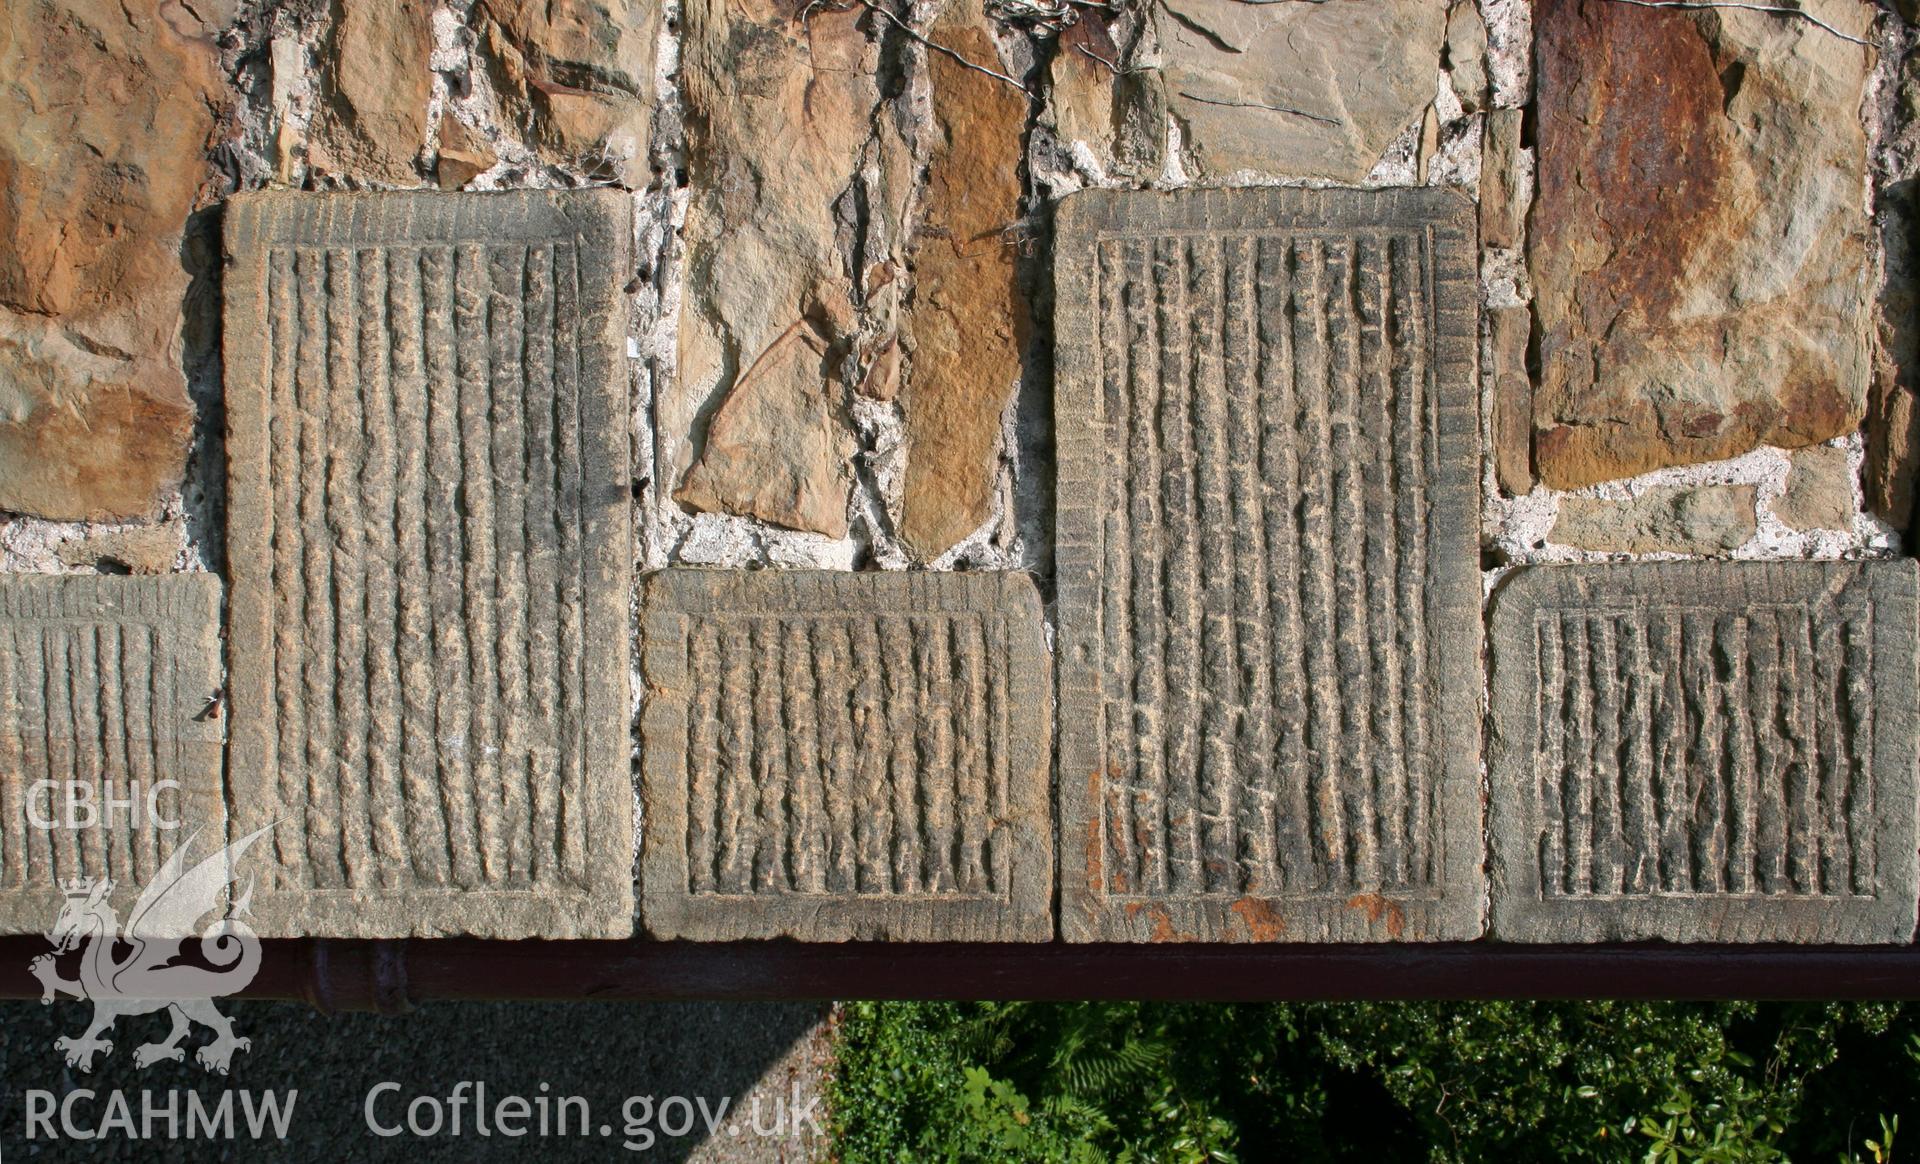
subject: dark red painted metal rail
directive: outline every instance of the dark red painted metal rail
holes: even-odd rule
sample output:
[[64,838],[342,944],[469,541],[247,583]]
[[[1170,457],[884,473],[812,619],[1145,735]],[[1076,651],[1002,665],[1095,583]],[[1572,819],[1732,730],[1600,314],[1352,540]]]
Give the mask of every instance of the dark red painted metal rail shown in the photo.
[[[501,999],[595,1000],[1052,999],[1114,998],[1187,1000],[1561,998],[1920,999],[1920,947],[1519,946],[1484,943],[1372,946],[885,944],[486,941],[446,939],[396,942],[295,940],[265,941],[260,973],[241,997],[306,1001],[324,1010],[400,1011],[423,1001]],[[26,971],[29,958],[48,949],[43,938],[0,937],[0,997],[38,997],[39,987]]]

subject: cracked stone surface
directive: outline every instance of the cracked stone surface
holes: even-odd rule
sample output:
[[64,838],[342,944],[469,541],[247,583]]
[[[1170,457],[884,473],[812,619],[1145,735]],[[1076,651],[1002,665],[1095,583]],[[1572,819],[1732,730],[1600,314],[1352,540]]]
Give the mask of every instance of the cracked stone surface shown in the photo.
[[[43,933],[66,901],[59,881],[80,877],[112,879],[117,886],[109,900],[123,916],[175,849],[197,831],[201,839],[190,859],[216,851],[226,830],[226,811],[222,793],[223,720],[217,699],[222,687],[220,582],[204,574],[153,578],[59,577],[0,575],[0,773],[0,933]],[[36,827],[30,813],[64,826],[80,817],[66,808],[69,787],[83,787],[94,812],[107,813],[107,799],[135,800],[137,807],[94,818],[95,827]],[[150,808],[178,828],[156,827]],[[34,792],[41,780],[55,787]]]
[[631,201],[612,192],[261,194],[234,201],[226,214],[226,319],[233,736],[230,775],[237,833],[279,821],[255,897],[256,928],[265,936],[391,937],[466,933],[497,937],[621,937],[632,930],[628,611],[632,572],[621,284],[630,265]]
[[1053,937],[1050,799],[1051,690],[1038,593],[1024,574],[675,570],[653,573],[643,582],[644,756],[643,924],[654,937],[726,940],[788,937],[802,940],[1045,941]]
[[650,134],[654,103],[655,56],[662,6],[659,0],[483,0],[474,8],[473,23],[478,49],[502,102],[502,113],[545,158],[639,190],[648,183]]
[[1132,64],[1144,51],[1142,41],[1150,35],[1150,18],[1124,6],[1112,13],[1091,9],[1059,36],[1060,49],[1049,64],[1047,101],[1040,117],[1066,149],[1081,151],[1080,167],[1116,179],[1143,181],[1161,177],[1166,139],[1165,91],[1155,71]]
[[1338,0],[1317,4],[1284,3],[1248,4],[1235,0],[1165,0],[1154,8],[1167,110],[1180,120],[1190,152],[1207,174],[1222,176],[1248,170],[1355,183],[1366,177],[1392,140],[1420,119],[1433,94],[1447,28],[1446,0]]
[[701,454],[674,497],[694,509],[722,511],[835,538],[849,533],[848,498],[850,479],[846,466],[857,446],[841,396],[842,385],[827,342],[808,322],[798,320],[770,344],[735,380],[729,393],[707,423]]
[[70,567],[107,564],[120,567],[133,574],[155,575],[172,573],[182,553],[186,532],[180,522],[166,522],[161,524],[103,531],[74,538],[60,544],[56,552],[62,564]]
[[1472,204],[1448,191],[1262,190],[1163,193],[1087,191],[1066,200],[1057,223],[1059,491],[1058,565],[1063,938],[1072,941],[1364,941],[1468,939],[1480,934],[1481,858],[1479,793],[1480,588],[1475,555],[1478,471]]
[[802,27],[770,0],[738,4],[693,0],[686,5],[682,67],[688,108],[687,168],[692,190],[686,218],[686,291],[679,333],[679,385],[656,403],[659,424],[670,434],[691,434],[708,401],[719,401],[702,443],[672,451],[674,472],[686,471],[673,497],[692,508],[750,515],[772,524],[839,537],[847,533],[853,433],[844,411],[837,361],[854,327],[854,286],[840,253],[835,205],[855,178],[877,103],[877,48],[860,28],[861,10],[819,12]]
[[1492,935],[1502,940],[1567,942],[1636,940],[1828,943],[1907,943],[1915,930],[1915,582],[1913,561],[1870,563],[1659,563],[1529,568],[1498,589],[1492,606]]
[[499,159],[482,136],[453,117],[445,117],[439,125],[439,142],[435,164],[435,181],[442,189],[455,190],[463,188],[481,174],[491,169]]

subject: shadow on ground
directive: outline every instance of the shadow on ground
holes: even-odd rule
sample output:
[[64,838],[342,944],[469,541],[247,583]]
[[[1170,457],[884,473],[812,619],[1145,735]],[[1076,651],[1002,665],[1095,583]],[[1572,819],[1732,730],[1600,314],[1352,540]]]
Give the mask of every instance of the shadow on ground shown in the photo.
[[[0,1161],[218,1160],[439,1161],[541,1160],[804,1161],[820,1155],[812,1133],[756,1136],[752,1123],[771,1130],[778,1114],[790,1129],[795,1093],[824,1127],[824,1007],[807,1004],[548,1004],[454,1003],[425,1005],[405,1016],[321,1015],[303,1004],[225,1001],[218,1004],[252,1042],[225,1079],[196,1067],[191,1050],[210,1041],[204,1029],[193,1032],[186,1061],[134,1068],[133,1048],[166,1035],[167,1019],[153,1015],[119,1019],[112,1054],[86,1074],[68,1069],[52,1040],[81,1032],[91,1016],[90,1003],[0,1002]],[[241,1096],[233,1097],[238,1140],[167,1140],[164,1117],[147,1124],[158,1139],[130,1139],[115,1127],[93,1141],[25,1139],[32,1091],[50,1093],[57,1105],[78,1088],[97,1093],[72,1099],[75,1127],[92,1132],[114,1122],[110,1091],[123,1093],[135,1131],[141,1128],[143,1090],[162,1111],[173,1097],[184,1132],[190,1091],[215,1110],[224,1091],[298,1090],[285,1142],[247,1138]],[[579,1136],[578,1104],[568,1108],[568,1137],[476,1136],[467,1104],[459,1137],[449,1134],[447,1097],[459,1081],[484,1082],[489,1109],[505,1097],[582,1096],[591,1107],[589,1132]],[[436,1137],[375,1135],[365,1115],[369,1092],[386,1081],[400,1084],[375,1096],[374,1118],[385,1128],[404,1124],[415,1096],[436,1097],[417,1110],[424,1125],[439,1111],[444,1124]],[[709,1135],[698,1100],[713,1114],[723,1098],[732,1100],[716,1134]],[[674,1136],[687,1115],[692,1130]]]

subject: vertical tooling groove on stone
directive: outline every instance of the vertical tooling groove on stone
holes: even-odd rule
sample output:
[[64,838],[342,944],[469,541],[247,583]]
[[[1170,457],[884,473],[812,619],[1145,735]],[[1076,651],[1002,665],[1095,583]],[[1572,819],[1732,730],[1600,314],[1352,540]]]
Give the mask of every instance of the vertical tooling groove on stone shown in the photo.
[[237,200],[228,214],[228,401],[234,591],[234,783],[241,828],[276,819],[273,867],[256,899],[264,933],[372,936],[466,932],[499,936],[621,936],[631,931],[631,820],[627,722],[628,447],[619,284],[630,242],[629,202],[617,192],[501,195],[266,195]]
[[1480,930],[1479,615],[1473,227],[1468,203],[1442,191],[1260,190],[1170,194],[1089,192],[1070,197],[1059,214],[1057,277],[1061,706],[1063,934],[1071,940],[1347,940],[1473,938]]
[[1025,575],[681,571],[653,573],[645,582],[643,659],[648,696],[642,722],[646,775],[643,923],[654,936],[717,940],[751,938],[1044,941],[1051,938],[1050,701],[1038,595]]
[[1916,922],[1914,564],[1903,563],[1657,563],[1530,569],[1504,584],[1494,601],[1494,932],[1501,938],[1532,941],[1635,940],[1909,942]]
[[[209,856],[222,844],[227,823],[221,783],[222,725],[213,702],[221,686],[220,583],[209,575],[185,575],[162,578],[0,576],[0,932],[45,932],[64,899],[59,883],[82,876],[115,881],[114,904],[124,912],[177,846],[199,834],[195,856]],[[81,824],[88,809],[68,812],[69,788],[91,804],[91,824]]]

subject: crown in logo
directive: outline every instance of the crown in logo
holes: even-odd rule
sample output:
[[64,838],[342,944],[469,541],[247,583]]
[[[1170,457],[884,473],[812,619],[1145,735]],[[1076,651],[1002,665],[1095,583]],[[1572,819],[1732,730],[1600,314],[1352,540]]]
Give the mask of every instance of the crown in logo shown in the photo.
[[91,894],[95,886],[95,880],[90,877],[81,877],[73,879],[61,881],[61,888],[68,897],[85,897]]

